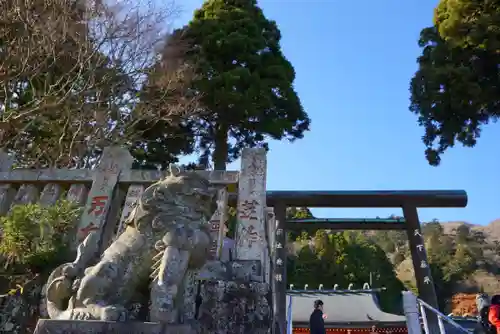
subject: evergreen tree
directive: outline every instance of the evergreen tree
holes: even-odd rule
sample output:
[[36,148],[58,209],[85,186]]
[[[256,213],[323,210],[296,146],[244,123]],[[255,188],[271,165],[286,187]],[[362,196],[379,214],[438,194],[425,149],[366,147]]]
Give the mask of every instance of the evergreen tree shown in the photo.
[[410,83],[411,103],[410,110],[418,116],[418,122],[425,130],[423,141],[426,147],[426,157],[431,165],[439,165],[441,154],[458,142],[468,147],[474,147],[484,125],[499,118],[500,114],[499,104],[500,88],[500,55],[498,51],[500,46],[500,4],[496,1],[458,0],[441,0],[435,12],[434,26],[423,29],[420,34],[419,45],[422,49],[422,54],[418,59],[419,68]]
[[309,128],[310,121],[293,87],[295,76],[294,68],[282,53],[280,46],[281,34],[275,22],[267,19],[255,0],[208,0],[196,11],[192,20],[183,30],[183,35],[191,44],[190,60],[197,66],[197,76],[192,88],[201,98],[201,107],[204,112],[201,118],[193,128],[194,133],[198,139],[197,146],[204,165],[212,158],[215,169],[224,170],[226,163],[238,158],[244,147],[268,147],[267,139],[281,140],[285,138],[291,141],[302,137]]
[[462,244],[467,243],[470,239],[470,234],[471,232],[470,227],[464,224],[461,224],[456,230],[456,242]]
[[[306,207],[290,207],[286,209],[286,218],[287,220],[296,219],[305,219],[314,218],[314,217],[310,210]],[[297,239],[302,231],[303,232],[305,231],[294,230],[290,230],[287,235],[288,239],[288,240],[293,241]]]
[[488,50],[494,52],[500,49],[499,31],[500,25],[500,2],[493,0],[489,1],[479,0],[441,0],[436,9],[434,15],[434,22],[438,29],[440,35],[446,42],[459,47]]
[[[332,288],[336,283],[344,289],[352,282],[359,289],[372,278],[374,287],[384,287],[388,290],[381,294],[381,303],[384,309],[394,312],[399,311],[400,297],[403,285],[397,278],[393,267],[386,254],[379,246],[368,240],[360,233],[326,233],[326,231],[318,230],[312,239],[305,232],[297,239],[303,246],[295,259],[289,261],[294,265],[288,267],[288,282],[299,288],[308,283],[310,288],[316,288],[321,283],[327,288]],[[312,248],[308,241],[312,241]]]
[[292,284],[298,289],[303,289],[307,283],[311,288],[316,287],[316,289],[320,283],[321,285],[321,280],[322,276],[318,277],[319,269],[319,262],[315,252],[312,248],[308,246],[304,246],[299,252],[295,261],[295,265],[292,271],[287,272],[287,276],[288,284]]
[[287,219],[304,219],[315,218],[309,209],[310,208],[305,207],[290,207],[286,209],[286,215]]

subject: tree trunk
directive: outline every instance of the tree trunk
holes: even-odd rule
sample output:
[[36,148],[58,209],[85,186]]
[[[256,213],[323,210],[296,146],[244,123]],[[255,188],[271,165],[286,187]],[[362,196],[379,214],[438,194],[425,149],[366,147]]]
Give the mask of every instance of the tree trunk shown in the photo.
[[223,124],[218,126],[215,135],[215,146],[212,159],[214,164],[214,170],[226,170],[226,163],[228,155],[228,126]]

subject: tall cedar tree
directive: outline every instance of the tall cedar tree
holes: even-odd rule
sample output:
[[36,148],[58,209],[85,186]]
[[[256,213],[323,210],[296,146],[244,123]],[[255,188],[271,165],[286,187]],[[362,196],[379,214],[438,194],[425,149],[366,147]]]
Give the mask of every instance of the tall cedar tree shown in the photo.
[[197,65],[198,78],[194,83],[194,89],[202,95],[201,102],[205,112],[195,127],[195,133],[198,139],[197,147],[201,155],[201,162],[206,164],[211,156],[215,169],[224,170],[226,163],[238,158],[243,147],[268,147],[266,140],[270,138],[278,140],[285,138],[291,141],[301,137],[309,128],[310,121],[293,86],[295,75],[294,68],[281,52],[280,44],[281,34],[275,22],[267,19],[255,0],[210,0],[205,2],[201,8],[195,12],[193,20],[184,28],[185,36],[193,43],[190,55],[192,62]]
[[422,49],[422,54],[418,59],[419,68],[411,82],[411,103],[410,110],[419,116],[418,123],[426,129],[422,140],[426,146],[426,157],[431,165],[438,166],[441,160],[440,156],[449,148],[454,146],[457,141],[468,147],[474,146],[481,133],[482,126],[491,121],[496,121],[500,115],[500,77],[499,73],[500,55],[499,51],[500,31],[500,1],[487,0],[442,0],[435,11],[434,26],[423,29],[418,43]]
[[[181,115],[167,119],[145,119],[135,123],[130,130],[140,134],[140,139],[129,144],[130,150],[134,160],[134,168],[149,169],[166,169],[170,163],[177,163],[179,156],[192,154],[194,150],[195,140],[192,129],[193,125],[191,114],[185,115]],[[189,43],[181,37],[182,30],[166,36],[165,44],[158,54],[159,59],[148,72],[147,79],[142,88],[140,94],[141,101],[133,111],[139,115],[144,107],[156,110],[161,114],[167,112],[171,106],[168,102],[182,99],[189,96],[189,83],[193,74],[189,71],[185,71],[181,75],[177,75],[177,64],[183,63],[187,66],[191,66],[186,60],[186,53],[189,49]],[[175,86],[179,85],[180,89]]]

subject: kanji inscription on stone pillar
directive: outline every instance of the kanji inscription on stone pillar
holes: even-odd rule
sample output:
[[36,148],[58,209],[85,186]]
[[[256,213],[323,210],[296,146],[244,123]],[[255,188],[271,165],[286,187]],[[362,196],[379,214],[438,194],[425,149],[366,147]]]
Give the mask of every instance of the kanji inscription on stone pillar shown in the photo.
[[80,242],[93,230],[101,230],[105,223],[115,187],[118,181],[119,175],[121,170],[127,169],[131,168],[133,158],[127,150],[119,147],[106,147],[98,166],[94,172],[93,183],[78,227],[77,236],[77,241]]
[[226,220],[227,214],[227,207],[228,193],[226,188],[222,188],[218,190],[217,197],[217,208],[210,220],[209,223],[210,232],[212,237],[212,244],[210,250],[210,259],[219,259],[222,251],[223,241],[225,235],[224,232],[224,225]]
[[276,221],[273,207],[267,207],[265,211],[266,213],[266,226],[267,240],[268,244],[265,261],[263,268],[264,268],[264,272],[265,282],[272,282],[272,266],[271,262],[274,255],[274,250],[273,252],[276,225]]
[[242,154],[241,163],[241,169],[239,181],[237,212],[236,255],[236,258],[242,260],[260,260],[264,266],[266,262],[266,251],[267,246],[266,235],[265,212],[266,202],[266,170],[267,166],[265,149],[244,149]]

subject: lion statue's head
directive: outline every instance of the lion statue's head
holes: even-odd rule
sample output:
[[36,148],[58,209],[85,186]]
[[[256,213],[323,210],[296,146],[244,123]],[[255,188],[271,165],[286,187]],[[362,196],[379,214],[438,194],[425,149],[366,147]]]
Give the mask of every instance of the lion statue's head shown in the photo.
[[[188,217],[194,219],[202,219],[208,221],[215,210],[215,196],[218,190],[211,186],[208,180],[196,172],[189,171],[185,171],[174,165],[170,165],[169,171],[169,175],[148,187],[143,193],[139,199],[136,207],[129,217],[128,225],[129,224],[139,228],[138,224],[143,225],[138,221],[147,220],[147,217],[153,218],[159,214],[163,216],[182,217]],[[144,222],[148,225],[152,222]]]

